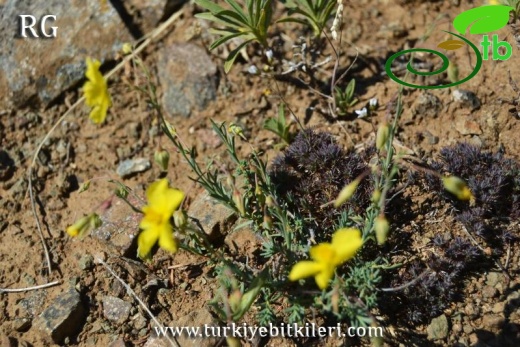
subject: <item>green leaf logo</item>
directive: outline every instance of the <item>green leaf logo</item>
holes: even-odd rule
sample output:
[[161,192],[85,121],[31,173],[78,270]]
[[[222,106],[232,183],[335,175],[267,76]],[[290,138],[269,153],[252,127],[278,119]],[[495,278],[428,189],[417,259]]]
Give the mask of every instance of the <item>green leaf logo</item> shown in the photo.
[[515,9],[511,6],[499,5],[486,5],[471,9],[460,14],[454,19],[453,24],[456,30],[465,36],[467,28],[470,28],[470,34],[484,34],[501,29],[502,27],[506,26],[509,20],[509,12]]

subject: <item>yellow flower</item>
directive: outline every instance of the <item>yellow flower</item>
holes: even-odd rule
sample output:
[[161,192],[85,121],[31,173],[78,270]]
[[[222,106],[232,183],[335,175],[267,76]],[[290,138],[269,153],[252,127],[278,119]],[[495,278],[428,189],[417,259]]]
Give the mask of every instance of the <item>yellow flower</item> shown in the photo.
[[331,243],[321,243],[315,246],[310,249],[310,255],[313,261],[301,261],[294,265],[289,275],[289,280],[294,281],[302,279],[307,277],[314,276],[318,287],[323,290],[327,287],[334,274],[335,268],[350,259],[353,258],[363,243],[360,230],[353,228],[343,228],[338,230],[333,234]]
[[158,241],[161,248],[173,253],[177,251],[177,244],[173,236],[173,229],[170,223],[170,219],[174,212],[180,205],[184,198],[184,193],[180,190],[169,188],[167,179],[162,179],[151,184],[146,191],[148,205],[142,208],[144,216],[139,225],[142,230],[138,237],[138,256],[141,258],[147,258],[154,244]]
[[446,176],[442,178],[442,182],[446,190],[451,193],[455,195],[457,199],[465,201],[475,199],[471,191],[464,181],[458,177],[454,176]]
[[99,70],[101,63],[97,60],[93,60],[87,57],[86,62],[87,67],[85,75],[88,80],[83,86],[83,90],[87,105],[92,108],[91,112],[89,116],[92,121],[97,124],[103,123],[106,117],[108,108],[112,105],[110,96],[108,92],[107,82]]

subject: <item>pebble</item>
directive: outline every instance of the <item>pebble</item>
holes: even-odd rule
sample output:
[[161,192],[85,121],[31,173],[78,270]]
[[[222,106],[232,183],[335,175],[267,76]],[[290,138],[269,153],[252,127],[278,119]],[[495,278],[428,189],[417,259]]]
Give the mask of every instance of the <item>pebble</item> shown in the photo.
[[482,323],[482,327],[487,330],[490,329],[495,330],[500,328],[505,322],[505,318],[502,316],[495,314],[487,314],[483,316]]
[[199,221],[204,231],[210,238],[214,239],[219,237],[225,235],[230,228],[232,224],[236,219],[235,213],[229,208],[219,203],[210,197],[208,193],[205,191],[198,195],[190,206],[188,213],[189,216]]
[[116,297],[110,296],[106,296],[102,298],[103,304],[103,311],[104,317],[113,323],[119,325],[125,323],[129,317],[130,311],[132,304]]
[[457,89],[452,92],[452,94],[454,101],[461,103],[463,106],[471,108],[472,110],[476,109],[480,107],[481,103],[479,99],[476,95],[476,94],[470,91],[459,89]]
[[449,330],[449,326],[447,317],[444,314],[440,316],[433,319],[430,324],[427,328],[428,339],[433,340],[439,340],[444,339],[448,337]]
[[85,271],[86,270],[91,270],[94,265],[94,260],[93,256],[89,254],[86,254],[82,256],[79,261],[78,264],[81,270]]
[[482,290],[482,296],[485,298],[492,298],[496,296],[497,294],[497,289],[492,286],[488,285],[486,285]]
[[192,109],[204,110],[208,103],[216,98],[218,82],[217,67],[205,49],[193,43],[178,43],[160,51],[160,55],[157,66],[159,79],[163,90],[163,104],[166,111],[174,116],[190,117]]
[[82,328],[85,314],[85,309],[82,304],[80,295],[75,289],[71,288],[54,299],[50,305],[38,316],[35,322],[35,326],[49,335],[55,343],[60,344],[64,341],[66,337],[72,336]]
[[148,159],[144,158],[137,158],[135,159],[131,159],[125,160],[121,162],[116,170],[116,172],[119,176],[123,178],[131,175],[137,173],[143,172],[151,168],[151,163]]

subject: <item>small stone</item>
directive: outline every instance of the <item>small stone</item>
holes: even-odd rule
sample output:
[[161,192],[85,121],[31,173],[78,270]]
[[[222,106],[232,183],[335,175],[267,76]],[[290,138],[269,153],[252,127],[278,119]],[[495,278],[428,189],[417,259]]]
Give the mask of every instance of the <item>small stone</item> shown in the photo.
[[13,322],[13,329],[19,332],[24,332],[28,330],[31,327],[32,321],[30,318],[15,318]]
[[496,330],[502,327],[505,322],[505,318],[502,316],[495,314],[487,314],[483,316],[482,323],[482,328],[486,329],[487,330],[491,329],[492,330]]
[[[241,228],[228,234],[225,239],[224,242],[228,247],[232,254],[245,254],[251,258],[255,255],[253,253],[261,247],[261,240],[259,236],[254,233],[254,231],[248,228]],[[239,220],[236,224],[240,224]]]
[[129,317],[130,311],[132,304],[116,297],[110,296],[105,296],[102,301],[103,301],[103,311],[105,318],[115,324],[119,325],[125,323]]
[[453,324],[452,329],[453,332],[456,333],[460,333],[462,330],[462,325],[459,323],[455,323],[457,324]]
[[498,302],[493,306],[492,311],[494,313],[504,313],[505,307],[505,302]]
[[438,97],[428,92],[422,92],[412,105],[412,114],[421,118],[427,118],[431,119],[437,117],[442,108],[442,103]]
[[35,325],[38,329],[47,333],[55,343],[60,344],[64,341],[66,337],[72,336],[80,330],[83,324],[85,314],[85,310],[82,304],[80,294],[74,289],[72,288],[57,297],[53,301],[41,314],[35,321]]
[[482,134],[482,130],[479,124],[475,121],[461,117],[459,117],[455,122],[455,129],[462,135],[478,135]]
[[497,289],[491,286],[487,285],[482,289],[482,296],[485,298],[492,298],[496,296],[497,294]]
[[452,92],[452,94],[454,101],[461,103],[464,107],[468,107],[472,109],[473,110],[479,108],[481,103],[479,99],[474,93],[470,91],[457,89]]
[[465,308],[465,312],[468,317],[474,319],[472,318],[476,318],[479,314],[479,308],[476,306],[472,304],[468,304]]
[[189,208],[188,215],[198,221],[206,234],[211,238],[217,238],[226,234],[227,230],[230,230],[231,225],[236,219],[235,213],[229,208],[219,203],[210,197],[208,193],[205,191],[197,196]]
[[118,168],[116,169],[116,173],[123,178],[131,175],[137,173],[143,172],[147,170],[152,166],[149,160],[145,158],[138,158],[136,159],[131,159],[125,160],[119,164]]
[[151,335],[150,335],[143,346],[144,347],[167,347],[171,346],[171,345],[166,338],[162,337],[158,337]]
[[216,98],[218,81],[217,72],[217,67],[207,53],[205,49],[192,43],[179,43],[160,51],[160,57],[158,61],[158,74],[163,90],[163,104],[166,111],[174,116],[179,115],[185,117],[189,117],[193,109],[203,110],[209,102]]
[[463,330],[465,334],[469,334],[473,332],[474,330],[474,329],[471,325],[467,324],[463,326]]
[[[216,324],[211,313],[207,308],[203,308],[201,309],[195,310],[184,316],[178,318],[175,323],[171,323],[170,326],[174,325],[179,326],[202,327],[206,325],[211,326]],[[181,336],[177,337],[179,344],[184,347],[209,347],[213,346],[217,343],[217,339],[214,337],[201,337],[191,338],[186,335],[188,334],[184,334]]]
[[140,330],[146,327],[147,323],[147,321],[145,317],[141,314],[139,313],[132,317],[133,325],[135,329]]
[[449,326],[447,317],[444,314],[440,316],[433,319],[428,327],[427,326],[428,339],[433,340],[439,340],[447,338],[449,331]]
[[89,254],[86,254],[82,256],[79,261],[78,264],[81,270],[83,270],[83,271],[92,269],[92,268],[94,264],[94,260],[93,256]]
[[107,347],[127,347],[127,346],[126,342],[122,339],[118,339],[110,343],[111,344]]
[[501,280],[501,274],[498,272],[491,272],[486,275],[486,284],[489,286],[495,287]]

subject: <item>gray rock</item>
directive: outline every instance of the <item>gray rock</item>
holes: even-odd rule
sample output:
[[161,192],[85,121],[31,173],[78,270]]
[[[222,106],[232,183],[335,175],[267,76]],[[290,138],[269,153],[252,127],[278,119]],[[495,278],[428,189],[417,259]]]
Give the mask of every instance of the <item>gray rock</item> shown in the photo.
[[[169,325],[171,326],[175,325],[178,326],[203,327],[205,324],[209,326],[213,326],[217,325],[213,318],[212,314],[209,310],[205,308],[200,308],[202,309],[195,310],[184,316],[180,317],[174,322]],[[187,336],[187,334],[185,334],[176,338],[180,346],[187,347],[209,347],[214,346],[217,342],[217,338],[213,337],[201,337],[195,338]]]
[[[121,199],[116,199],[106,212],[100,216],[102,223],[100,227],[92,231],[91,234],[94,237],[107,242],[111,252],[115,252],[127,257],[134,256],[137,248],[135,238],[139,231],[139,223],[142,218],[142,214],[135,212]],[[143,204],[131,193],[127,198],[129,202],[135,206],[139,207]]]
[[441,110],[443,105],[438,97],[428,92],[422,92],[419,96],[414,103],[412,107],[412,114],[421,118],[436,118]]
[[[46,106],[66,89],[72,86],[83,78],[85,67],[85,58],[89,56],[102,61],[112,58],[125,42],[130,42],[132,38],[118,14],[109,1],[72,1],[64,0],[42,1],[27,1],[7,0],[0,13],[0,30],[3,34],[0,39],[0,103],[10,107],[21,106],[35,96]],[[46,25],[47,34],[51,33],[51,27],[58,27],[56,38],[46,38],[38,31],[39,38],[22,37],[19,32],[20,14],[30,14],[36,17],[38,21],[45,15],[56,15],[56,21],[49,19]],[[33,36],[27,31],[28,36]]]
[[192,43],[178,43],[167,49],[162,50],[158,62],[158,74],[163,91],[163,104],[167,112],[173,115],[177,115],[189,117],[193,108],[200,110],[204,109],[208,103],[216,98],[218,85],[217,68],[204,49]]
[[[249,256],[249,257],[253,257],[255,251],[261,248],[261,238],[257,235],[249,228],[246,227],[230,232],[225,238],[224,242],[228,247],[232,254],[245,254]],[[240,220],[235,224],[240,224]]]
[[137,313],[136,315],[132,317],[133,325],[135,329],[140,330],[146,327],[147,323],[147,321],[145,317],[140,313]]
[[81,270],[89,270],[93,267],[94,263],[94,259],[92,255],[88,254],[86,254],[82,256],[79,261],[78,264]]
[[13,329],[19,332],[24,332],[26,331],[30,328],[32,324],[32,320],[29,318],[15,318],[13,322]]
[[486,330],[491,330],[496,332],[499,329],[503,326],[505,322],[505,318],[503,316],[496,314],[485,314],[482,319],[482,328]]
[[130,312],[132,304],[116,297],[110,296],[104,296],[102,302],[103,300],[103,309],[104,317],[113,323],[119,325],[125,323],[129,317]]
[[145,33],[149,32],[158,25],[159,21],[163,18],[169,17],[175,10],[178,6],[187,1],[188,0],[149,0],[145,1],[139,0],[126,0],[121,3],[133,18],[139,18],[141,30]]
[[147,170],[151,167],[151,163],[148,159],[144,158],[138,158],[132,159],[125,160],[121,162],[115,172],[121,177],[125,177],[136,173],[143,172]]
[[457,89],[452,92],[452,94],[454,101],[461,103],[464,107],[467,107],[473,109],[471,110],[476,109],[480,107],[481,103],[479,99],[473,92],[465,90]]
[[231,209],[217,202],[209,196],[209,194],[205,191],[197,196],[189,208],[188,215],[198,221],[206,234],[212,239],[222,236],[227,234],[237,217]]
[[485,298],[492,298],[496,296],[498,292],[497,293],[497,289],[491,286],[487,285],[482,289],[482,296]]
[[63,342],[66,337],[72,336],[81,329],[85,315],[85,310],[81,302],[80,294],[75,289],[71,288],[54,299],[52,303],[38,316],[35,322],[35,326],[49,335],[55,343],[59,344]]
[[500,282],[501,278],[501,273],[495,272],[491,272],[486,275],[486,284],[490,286],[494,287]]
[[434,318],[428,326],[427,329],[428,338],[431,340],[439,340],[444,339],[448,337],[449,330],[449,326],[447,317],[443,314],[444,315]]

